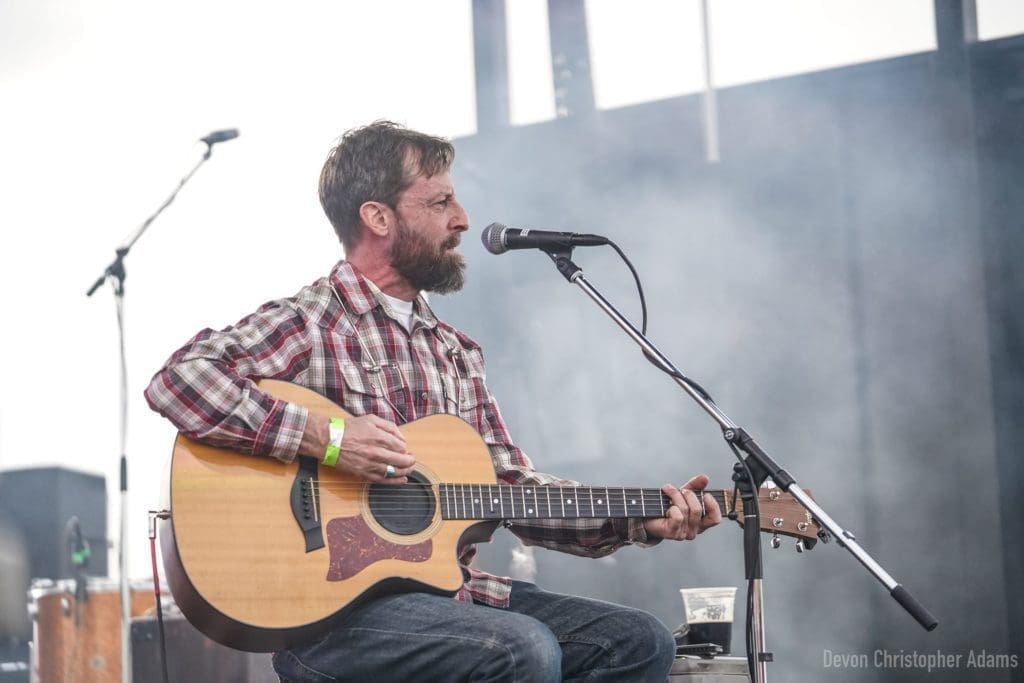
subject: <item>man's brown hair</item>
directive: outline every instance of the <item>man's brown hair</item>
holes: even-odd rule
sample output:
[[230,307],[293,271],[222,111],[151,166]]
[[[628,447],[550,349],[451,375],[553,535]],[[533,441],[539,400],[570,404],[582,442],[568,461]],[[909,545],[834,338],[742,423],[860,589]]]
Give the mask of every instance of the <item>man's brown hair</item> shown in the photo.
[[449,169],[454,158],[454,148],[448,140],[411,130],[391,121],[380,120],[368,125],[348,131],[330,152],[321,172],[319,184],[319,195],[322,206],[342,244],[348,249],[358,243],[361,235],[359,209],[366,201],[379,201],[394,209],[402,192],[410,186],[417,175],[433,176]]

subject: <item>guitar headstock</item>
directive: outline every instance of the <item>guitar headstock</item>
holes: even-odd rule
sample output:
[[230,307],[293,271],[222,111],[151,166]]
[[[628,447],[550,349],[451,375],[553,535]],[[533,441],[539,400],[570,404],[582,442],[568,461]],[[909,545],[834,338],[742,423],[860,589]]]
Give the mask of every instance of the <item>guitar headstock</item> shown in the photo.
[[[789,494],[778,488],[760,488],[758,498],[758,505],[760,513],[760,527],[763,532],[794,537],[803,543],[797,549],[812,549],[817,542],[822,529],[816,520]],[[742,500],[736,499],[735,519],[742,527],[744,524],[744,513]],[[733,510],[731,491],[727,498],[728,509],[723,511],[725,515]],[[805,491],[813,500],[810,491]],[[773,547],[777,547],[777,543],[773,542]]]

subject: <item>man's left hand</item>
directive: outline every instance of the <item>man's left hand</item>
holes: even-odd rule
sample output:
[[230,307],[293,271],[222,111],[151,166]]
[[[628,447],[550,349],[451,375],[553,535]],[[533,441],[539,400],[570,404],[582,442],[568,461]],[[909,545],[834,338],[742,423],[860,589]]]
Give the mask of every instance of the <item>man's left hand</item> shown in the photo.
[[720,523],[722,515],[717,503],[710,494],[703,494],[703,507],[697,496],[709,485],[709,478],[705,475],[699,475],[692,478],[680,488],[670,485],[663,486],[662,490],[672,503],[663,517],[647,519],[643,524],[649,537],[679,540],[692,540],[705,530]]

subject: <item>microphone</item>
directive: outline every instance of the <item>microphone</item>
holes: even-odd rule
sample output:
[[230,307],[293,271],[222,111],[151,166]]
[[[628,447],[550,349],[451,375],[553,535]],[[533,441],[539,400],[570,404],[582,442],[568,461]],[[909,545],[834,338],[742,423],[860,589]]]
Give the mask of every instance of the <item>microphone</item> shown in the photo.
[[214,144],[234,139],[238,137],[239,133],[238,129],[227,129],[215,131],[199,140],[211,146]]
[[559,250],[580,246],[597,246],[609,244],[609,239],[598,235],[564,232],[511,228],[499,223],[493,223],[482,231],[481,237],[484,247],[492,254],[502,254],[509,250],[537,248],[546,251]]

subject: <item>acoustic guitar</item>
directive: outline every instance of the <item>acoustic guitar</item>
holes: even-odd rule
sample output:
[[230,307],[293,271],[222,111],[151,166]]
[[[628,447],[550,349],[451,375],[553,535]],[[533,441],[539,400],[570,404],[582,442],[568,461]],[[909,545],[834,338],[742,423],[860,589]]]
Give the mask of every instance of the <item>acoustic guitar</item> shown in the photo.
[[[167,579],[176,602],[188,620],[210,638],[233,648],[257,652],[279,650],[311,639],[340,622],[353,607],[377,595],[411,590],[454,595],[465,581],[456,558],[463,544],[486,541],[502,520],[660,517],[671,503],[658,488],[586,486],[571,487],[498,484],[487,446],[471,426],[454,415],[433,415],[400,427],[418,462],[408,484],[366,484],[305,456],[289,464],[204,445],[178,434],[173,452],[169,482],[169,518],[164,524],[161,547]],[[760,490],[761,530],[798,537],[812,544],[819,527],[795,501],[779,490]],[[348,416],[339,406],[312,391],[290,383],[264,379],[258,386],[277,398],[305,406],[313,413],[333,416]],[[729,491],[710,491],[724,512],[733,511],[737,522],[744,524],[742,505]]]

